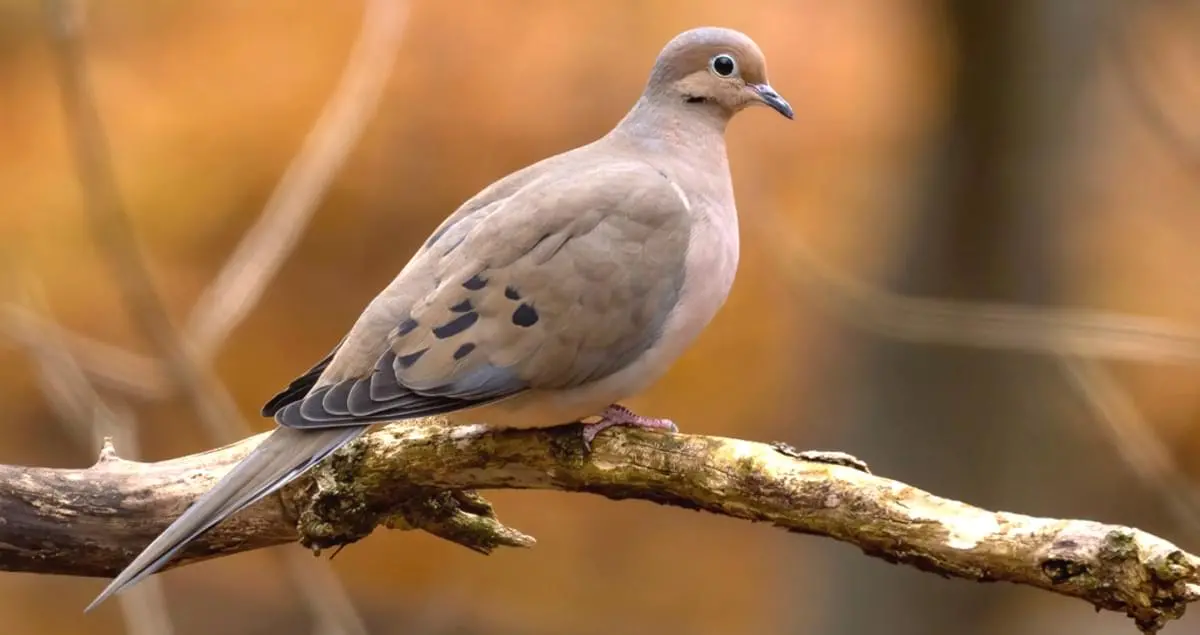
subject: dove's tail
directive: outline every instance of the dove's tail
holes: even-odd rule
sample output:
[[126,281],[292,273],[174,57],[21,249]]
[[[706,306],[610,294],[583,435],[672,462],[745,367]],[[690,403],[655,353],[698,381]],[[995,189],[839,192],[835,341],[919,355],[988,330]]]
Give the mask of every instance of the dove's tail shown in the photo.
[[270,494],[297,477],[338,448],[366,430],[368,426],[351,426],[329,429],[300,431],[280,426],[210,490],[198,499],[131,562],[85,610],[89,611],[109,597],[158,571],[179,551],[191,541],[232,515]]

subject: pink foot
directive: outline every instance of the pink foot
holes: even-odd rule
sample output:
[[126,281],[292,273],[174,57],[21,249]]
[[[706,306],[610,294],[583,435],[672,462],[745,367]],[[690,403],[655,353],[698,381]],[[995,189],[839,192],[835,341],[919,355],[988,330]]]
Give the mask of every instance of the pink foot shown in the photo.
[[667,419],[645,417],[637,414],[625,407],[617,404],[612,404],[605,409],[598,422],[584,424],[582,435],[585,447],[590,450],[591,443],[600,432],[610,427],[617,426],[625,426],[655,430],[663,430],[671,432],[678,432],[678,428],[671,420]]

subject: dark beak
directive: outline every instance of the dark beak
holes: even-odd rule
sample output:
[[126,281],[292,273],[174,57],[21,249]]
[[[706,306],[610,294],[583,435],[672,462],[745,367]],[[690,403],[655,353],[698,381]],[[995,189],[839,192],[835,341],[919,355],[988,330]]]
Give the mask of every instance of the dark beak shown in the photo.
[[790,120],[794,119],[794,112],[789,103],[768,84],[752,84],[750,87],[764,104],[768,106]]

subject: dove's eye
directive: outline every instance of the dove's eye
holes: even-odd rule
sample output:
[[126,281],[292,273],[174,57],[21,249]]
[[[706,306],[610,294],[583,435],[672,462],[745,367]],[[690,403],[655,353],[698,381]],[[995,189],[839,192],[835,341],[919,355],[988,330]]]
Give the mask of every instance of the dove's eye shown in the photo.
[[737,66],[736,62],[732,56],[725,54],[720,54],[713,57],[710,61],[710,69],[717,75],[723,77],[730,77],[737,73]]

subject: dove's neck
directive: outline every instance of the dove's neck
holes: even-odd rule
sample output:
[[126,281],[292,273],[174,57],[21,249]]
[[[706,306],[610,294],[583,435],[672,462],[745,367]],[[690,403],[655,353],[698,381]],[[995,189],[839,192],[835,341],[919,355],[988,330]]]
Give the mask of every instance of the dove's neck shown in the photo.
[[725,144],[724,133],[729,119],[724,113],[716,109],[689,105],[651,96],[643,96],[608,135],[647,153],[677,156],[682,152],[700,160],[708,160],[720,165],[725,163]]

